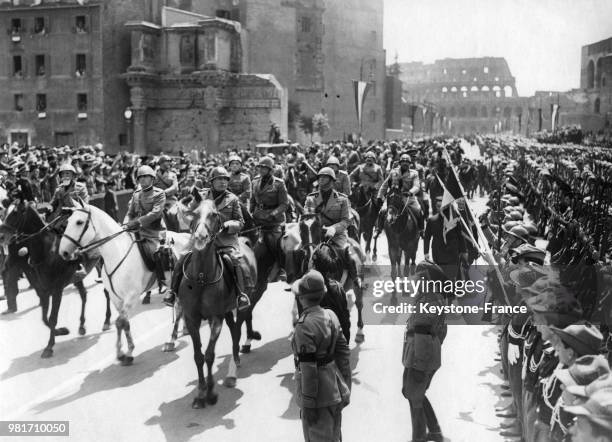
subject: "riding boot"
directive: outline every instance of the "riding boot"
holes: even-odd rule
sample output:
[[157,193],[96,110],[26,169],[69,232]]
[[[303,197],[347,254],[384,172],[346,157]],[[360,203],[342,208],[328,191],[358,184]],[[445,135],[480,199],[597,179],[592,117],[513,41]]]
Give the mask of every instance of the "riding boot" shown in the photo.
[[384,221],[386,217],[386,209],[381,209],[379,213],[377,218],[375,232],[375,236],[379,236],[382,231],[383,231],[384,227]]
[[350,247],[346,247],[344,250],[345,252],[345,256],[344,258],[347,265],[348,276],[355,284],[360,290],[362,286],[361,278],[359,276],[356,262],[350,253]]
[[443,442],[443,437],[442,432],[440,427],[435,413],[432,406],[427,397],[425,397],[423,403],[423,408],[426,419],[426,424],[428,429],[427,438],[428,441]]
[[167,305],[171,307],[174,305],[176,298],[180,285],[182,279],[183,271],[182,267],[187,256],[187,254],[182,256],[176,264],[172,273],[171,278],[170,287],[167,296],[163,298],[163,302]]
[[422,406],[417,408],[413,405],[413,401],[409,401],[410,403],[410,407],[412,426],[412,442],[426,442],[427,432],[427,428],[425,414],[424,410]]
[[242,311],[249,308],[251,304],[249,296],[245,293],[245,279],[243,270],[239,263],[235,263],[233,267],[234,277],[236,285],[237,297],[237,307],[239,311]]

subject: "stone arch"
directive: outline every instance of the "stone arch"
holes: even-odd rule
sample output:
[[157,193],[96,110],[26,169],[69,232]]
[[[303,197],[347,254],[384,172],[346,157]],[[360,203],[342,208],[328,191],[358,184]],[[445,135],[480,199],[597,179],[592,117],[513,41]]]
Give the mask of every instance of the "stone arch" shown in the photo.
[[593,88],[594,86],[595,74],[595,66],[593,60],[590,60],[588,64],[587,63],[586,84],[587,88]]
[[504,92],[504,96],[507,97],[512,97],[513,95],[513,89],[511,86],[507,85],[506,85],[503,90]]
[[451,107],[449,111],[449,116],[451,117],[455,117],[456,115],[456,111],[455,107]]
[[464,118],[466,115],[466,108],[463,106],[459,108],[458,115],[460,118]]
[[488,116],[488,111],[486,106],[482,106],[481,111],[481,117],[487,118]]
[[442,93],[446,93],[448,92],[448,88],[445,86],[443,87],[442,88]]
[[601,101],[599,97],[595,99],[594,106],[594,113],[599,114],[600,112]]
[[477,117],[478,115],[477,107],[476,106],[472,106],[470,109],[470,117]]
[[453,93],[457,93],[458,91],[457,87],[456,86],[452,86],[454,87],[451,87],[451,92]]
[[482,86],[481,91],[484,92],[490,92],[490,88],[489,87],[485,85],[486,86]]
[[479,88],[476,86],[472,86],[470,90],[472,92],[479,92]]
[[601,57],[596,61],[595,79],[594,84],[595,82],[595,87],[600,88],[602,87],[601,83],[602,75],[602,67],[603,69],[602,62],[602,57]]
[[462,96],[465,98],[467,97],[468,93],[468,88],[465,86],[463,86],[460,88]]
[[508,106],[506,106],[503,110],[503,116],[506,118],[510,118],[512,114],[512,111],[510,107]]
[[501,87],[497,85],[494,85],[492,89],[495,95],[495,97],[501,97]]

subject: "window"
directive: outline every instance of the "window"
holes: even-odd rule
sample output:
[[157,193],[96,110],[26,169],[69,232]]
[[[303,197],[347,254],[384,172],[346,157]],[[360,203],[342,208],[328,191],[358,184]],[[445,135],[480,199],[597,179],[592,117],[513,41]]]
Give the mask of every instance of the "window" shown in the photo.
[[45,112],[47,108],[47,105],[46,94],[37,94],[36,97],[36,108],[38,112]]
[[306,33],[307,33],[311,32],[312,28],[312,21],[310,17],[301,17],[301,32]]
[[494,81],[497,82],[499,81],[499,77],[494,77]]
[[458,88],[454,86],[452,87],[451,88],[451,92],[455,93],[459,90],[456,89]]
[[34,21],[34,34],[45,34],[46,32],[45,21],[44,17],[36,17]]
[[446,75],[447,75],[447,70],[445,67],[443,70],[443,74]]
[[14,18],[12,19],[11,20],[11,33],[13,34],[17,34],[21,33],[22,27],[22,22],[20,18]]
[[23,94],[15,94],[14,97],[14,110],[17,111],[23,111]]
[[229,10],[228,10],[218,9],[220,10],[216,10],[216,17],[226,19],[231,19],[231,14]]
[[87,102],[87,94],[82,93],[78,93],[80,94],[77,94],[77,108],[79,112],[87,112],[88,103]]
[[83,77],[86,73],[86,54],[76,54],[76,74],[74,74],[78,77]]
[[17,78],[22,78],[23,76],[23,72],[22,57],[19,55],[14,55],[13,58],[13,76]]
[[86,21],[86,17],[81,15],[82,16],[76,16],[75,21],[75,32],[78,33],[86,33],[87,31]]
[[442,89],[442,93],[447,93],[448,91],[448,89],[445,85]]
[[490,73],[489,72],[489,70],[488,66],[484,66],[483,68],[483,72],[486,74]]
[[480,89],[476,86],[472,86],[470,89],[471,92],[478,92],[479,90]]
[[45,76],[45,55],[36,55],[35,58],[35,71],[37,76]]

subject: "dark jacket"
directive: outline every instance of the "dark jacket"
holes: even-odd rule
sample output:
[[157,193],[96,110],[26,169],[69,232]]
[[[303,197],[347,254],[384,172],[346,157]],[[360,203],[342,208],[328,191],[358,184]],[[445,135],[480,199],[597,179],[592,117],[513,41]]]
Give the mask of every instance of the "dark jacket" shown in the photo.
[[437,265],[454,264],[459,264],[459,255],[466,252],[465,240],[462,235],[460,223],[446,234],[446,243],[443,236],[444,229],[444,220],[440,214],[436,214],[429,218],[425,229],[424,238],[424,253],[429,254],[431,242],[431,249],[432,259]]

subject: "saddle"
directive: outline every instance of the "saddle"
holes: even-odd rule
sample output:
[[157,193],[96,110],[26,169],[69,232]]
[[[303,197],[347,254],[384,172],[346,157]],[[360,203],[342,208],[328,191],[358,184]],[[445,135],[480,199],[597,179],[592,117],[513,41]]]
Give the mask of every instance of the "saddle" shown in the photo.
[[154,272],[156,268],[155,259],[155,252],[151,254],[151,248],[146,245],[147,240],[139,238],[136,241],[138,249],[148,270]]

